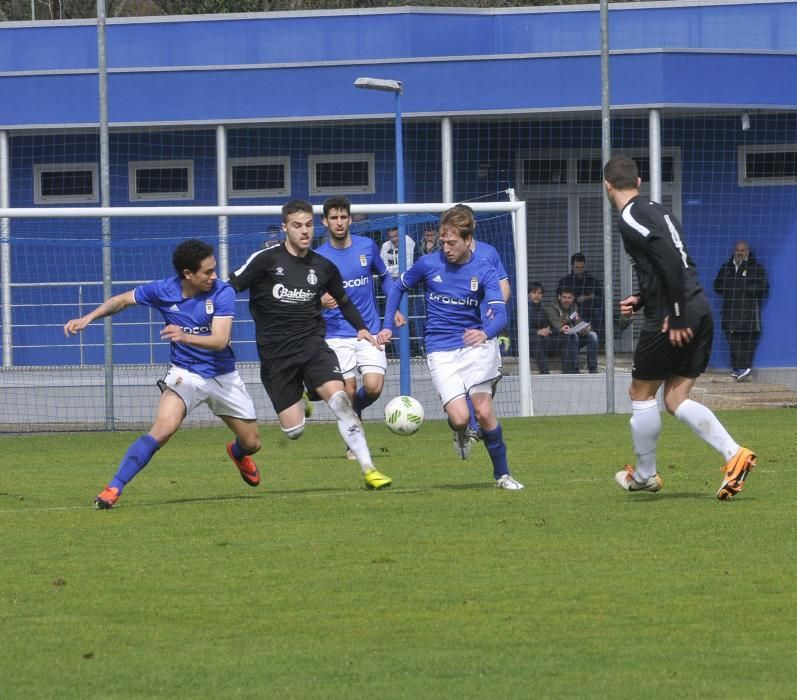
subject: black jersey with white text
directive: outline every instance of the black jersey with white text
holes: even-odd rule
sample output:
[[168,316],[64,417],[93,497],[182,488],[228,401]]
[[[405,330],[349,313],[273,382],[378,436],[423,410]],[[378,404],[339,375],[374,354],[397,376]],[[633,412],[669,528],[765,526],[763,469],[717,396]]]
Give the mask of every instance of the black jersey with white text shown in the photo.
[[265,358],[289,356],[301,348],[303,340],[314,336],[324,339],[325,327],[321,306],[321,296],[327,291],[340,303],[346,296],[340,272],[332,262],[310,249],[304,257],[291,256],[283,243],[278,246],[254,252],[245,263],[231,274],[229,284],[237,291],[249,290],[249,307],[255,323],[258,350],[261,360]]
[[645,328],[660,329],[665,317],[669,315],[669,326],[673,328],[685,328],[712,310],[705,295],[694,263],[689,255],[682,237],[682,227],[677,218],[661,205],[638,195],[629,201],[620,213],[619,228],[626,251],[633,261],[644,308]]

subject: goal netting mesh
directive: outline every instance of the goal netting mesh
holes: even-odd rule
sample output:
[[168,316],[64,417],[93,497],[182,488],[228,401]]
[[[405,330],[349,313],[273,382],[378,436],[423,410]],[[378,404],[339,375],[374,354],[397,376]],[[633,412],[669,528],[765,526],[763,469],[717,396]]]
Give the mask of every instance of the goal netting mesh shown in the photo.
[[[186,208],[170,210],[170,216],[152,216],[144,206],[133,217],[110,212],[110,243],[104,237],[100,216],[22,217],[12,219],[4,245],[11,272],[10,336],[12,340],[0,378],[4,400],[0,405],[0,432],[15,432],[144,428],[152,422],[158,398],[156,383],[168,367],[169,347],[158,335],[164,322],[158,313],[144,306],[133,306],[112,317],[110,336],[103,320],[96,321],[75,337],[64,336],[64,322],[84,315],[103,301],[105,272],[109,273],[113,295],[149,281],[173,275],[170,253],[187,236],[199,238],[215,246],[217,258],[224,258],[233,270],[254,251],[278,241],[281,218],[278,207],[249,207],[246,215],[236,215],[232,206],[222,228],[216,215],[184,215]],[[440,212],[449,205],[431,205],[418,212],[389,212],[389,205],[369,207],[378,213],[354,213],[353,234],[371,238],[380,246],[388,230],[401,224],[421,252],[423,231],[436,227]],[[277,418],[260,382],[254,328],[245,294],[239,296],[233,332],[233,346],[242,375],[255,402],[259,420],[268,421]],[[504,210],[490,210],[490,204],[477,203],[477,237],[498,249],[515,292],[519,287],[515,220],[523,205],[502,203]],[[425,308],[421,289],[409,298],[411,393],[422,402],[430,418],[444,416],[427,371],[423,337]],[[521,416],[524,407],[519,383],[517,297],[510,304],[504,355],[504,378],[495,397],[500,414]],[[365,420],[382,419],[383,404],[400,392],[398,348],[390,347],[386,385],[381,400],[366,411]],[[188,417],[187,424],[202,425],[217,420],[205,406]],[[326,231],[316,216],[316,246],[325,240]],[[329,420],[332,415],[320,404],[312,419]]]

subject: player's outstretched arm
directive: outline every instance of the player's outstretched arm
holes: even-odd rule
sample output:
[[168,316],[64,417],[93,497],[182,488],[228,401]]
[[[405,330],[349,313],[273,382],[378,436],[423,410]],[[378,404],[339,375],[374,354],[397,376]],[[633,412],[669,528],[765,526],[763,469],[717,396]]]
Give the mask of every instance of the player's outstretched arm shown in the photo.
[[110,298],[97,307],[92,311],[80,318],[68,321],[64,326],[64,330],[65,336],[75,335],[86,328],[91,322],[97,319],[113,315],[128,307],[136,304],[133,289],[122,294],[116,295]]

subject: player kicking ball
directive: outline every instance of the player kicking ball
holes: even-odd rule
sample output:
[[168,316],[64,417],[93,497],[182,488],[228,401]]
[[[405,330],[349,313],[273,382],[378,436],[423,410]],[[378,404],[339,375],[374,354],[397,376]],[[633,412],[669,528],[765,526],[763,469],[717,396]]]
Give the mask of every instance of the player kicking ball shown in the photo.
[[[334,263],[340,272],[348,296],[361,315],[370,333],[376,334],[381,326],[374,290],[374,277],[378,277],[383,293],[387,296],[392,285],[392,280],[375,244],[370,238],[350,234],[351,204],[346,197],[331,197],[324,202],[322,222],[329,232],[328,240],[315,251]],[[345,389],[358,417],[362,420],[362,412],[379,398],[383,390],[387,363],[384,349],[358,337],[357,330],[346,320],[333,297],[327,293],[322,296],[323,313],[326,329],[326,342],[335,352],[343,377]],[[402,314],[396,313],[396,325],[402,325],[405,321]],[[356,370],[362,375],[362,386],[357,387]],[[351,450],[347,450],[347,458],[356,459]]]
[[[427,351],[427,362],[435,388],[440,396],[461,454],[470,449],[468,404],[465,397],[470,396],[482,434],[482,438],[493,465],[493,474],[497,488],[516,491],[525,488],[511,476],[501,427],[495,412],[492,397],[493,384],[500,378],[500,358],[497,343],[490,342],[507,323],[506,308],[496,270],[473,252],[471,246],[475,224],[473,212],[468,206],[458,205],[443,212],[440,222],[440,238],[441,252],[425,255],[399,278],[388,297],[384,326],[376,339],[383,344],[391,340],[394,328],[392,321],[403,294],[421,283],[424,287],[427,312],[424,340]],[[492,314],[482,314],[480,308],[482,301],[489,305]]]
[[166,323],[160,334],[163,339],[170,341],[170,367],[165,377],[157,383],[162,390],[155,420],[148,434],[140,437],[129,447],[110,483],[94,500],[96,509],[108,509],[114,506],[128,483],[147,465],[154,455],[177,431],[187,414],[203,402],[230,427],[237,439],[227,445],[227,453],[248,485],[257,486],[261,479],[252,457],[261,447],[253,402],[235,366],[235,359],[230,343],[234,313],[235,293],[231,287],[217,278],[213,247],[199,240],[192,239],[183,242],[173,251],[172,262],[177,276],[151,282],[111,298],[83,317],[68,321],[63,328],[67,337],[82,331],[94,320],[115,314],[137,303],[160,311]]
[[641,196],[639,190],[641,182],[636,163],[628,157],[619,155],[611,158],[604,167],[604,183],[608,198],[620,213],[619,228],[626,251],[633,261],[640,291],[619,302],[622,317],[630,318],[634,312],[644,308],[644,323],[634,354],[630,395],[632,402],[631,432],[637,463],[616,474],[615,480],[624,490],[658,492],[662,487],[662,481],[657,472],[656,451],[661,428],[661,418],[656,399],[658,388],[664,385],[663,396],[666,409],[722,455],[726,462],[723,468],[724,477],[716,495],[719,500],[727,500],[740,492],[749,473],[756,463],[756,455],[750,450],[737,444],[711,410],[688,397],[695,382],[708,365],[713,337],[713,318],[711,308],[699,280],[697,271],[683,240],[680,222],[664,207]]
[[282,208],[282,229],[287,238],[280,245],[253,253],[246,262],[231,275],[229,282],[236,291],[249,290],[249,305],[255,324],[256,342],[261,363],[261,380],[277,414],[282,431],[294,441],[303,435],[305,421],[305,404],[303,396],[306,387],[326,402],[336,417],[340,434],[359,462],[366,486],[372,490],[391,486],[391,479],[375,469],[360,421],[345,390],[343,378],[335,353],[325,342],[325,327],[321,309],[322,294],[330,293],[345,320],[356,330],[356,337],[375,345],[375,339],[368,330],[359,312],[346,293],[340,272],[334,264],[311,249],[314,231],[312,204],[301,200],[292,200]]

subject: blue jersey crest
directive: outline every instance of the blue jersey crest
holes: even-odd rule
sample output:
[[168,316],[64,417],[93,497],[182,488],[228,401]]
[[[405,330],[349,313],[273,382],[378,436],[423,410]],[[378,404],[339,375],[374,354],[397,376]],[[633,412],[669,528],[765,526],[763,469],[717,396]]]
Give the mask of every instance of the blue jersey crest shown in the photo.
[[[235,292],[227,283],[216,280],[208,293],[201,293],[189,298],[183,298],[181,282],[177,277],[165,278],[134,288],[134,296],[137,304],[155,309],[163,316],[166,324],[178,326],[187,334],[211,336],[211,325],[214,317],[234,317]],[[170,349],[170,360],[173,364],[205,377],[210,378],[235,371],[235,356],[230,346],[220,352],[172,342]]]
[[424,333],[425,344],[427,352],[457,349],[463,347],[463,333],[469,329],[484,329],[481,310],[482,305],[498,305],[505,308],[496,270],[484,259],[472,254],[468,261],[460,265],[449,263],[442,252],[427,254],[401,276],[399,283],[405,291],[422,283],[425,290],[427,318]]
[[[316,252],[334,263],[340,272],[346,293],[358,310],[370,332],[377,333],[380,327],[380,319],[375,297],[375,290],[373,276],[379,277],[384,290],[388,275],[385,265],[380,256],[377,246],[371,239],[351,234],[351,245],[343,249],[332,247],[328,241],[318,248]],[[324,319],[326,323],[326,338],[351,338],[357,336],[357,331],[343,316],[340,310],[336,309],[324,309]]]

